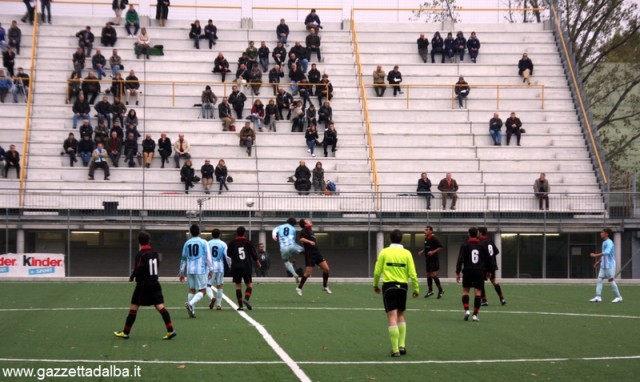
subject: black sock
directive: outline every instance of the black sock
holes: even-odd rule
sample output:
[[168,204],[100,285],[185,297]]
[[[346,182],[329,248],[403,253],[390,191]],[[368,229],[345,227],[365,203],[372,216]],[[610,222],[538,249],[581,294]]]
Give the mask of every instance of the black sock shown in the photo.
[[468,295],[463,295],[462,298],[463,308],[466,310],[470,309],[469,308],[469,300],[470,300]]
[[252,292],[252,287],[247,287],[245,291],[245,300],[249,300],[251,296]]
[[298,288],[302,289],[302,288],[304,284],[308,278],[309,277],[303,276],[302,277],[298,286]]
[[442,291],[442,289],[440,281],[438,277],[437,276],[433,278],[434,281],[436,286],[441,293]]
[[505,298],[504,297],[501,290],[500,284],[495,284],[494,287],[495,290],[501,300]]
[[428,291],[428,292],[432,292],[433,280],[433,278],[431,277],[427,277]]
[[165,324],[166,328],[169,333],[173,332],[173,325],[171,321],[170,315],[166,308],[162,308],[159,312],[161,315]]
[[476,315],[478,314],[480,309],[481,303],[481,297],[479,296],[475,296],[474,301],[474,309],[473,314]]
[[126,319],[125,325],[123,331],[125,334],[129,334],[132,327],[136,319],[137,315],[137,310],[135,310],[131,309]]
[[328,284],[329,275],[328,271],[327,273],[323,273],[323,287],[326,288]]
[[243,306],[242,297],[242,291],[240,289],[236,289],[236,297],[239,307],[241,307]]
[[483,282],[481,289],[481,300],[484,302],[488,301],[487,300],[486,296],[485,287],[484,283]]

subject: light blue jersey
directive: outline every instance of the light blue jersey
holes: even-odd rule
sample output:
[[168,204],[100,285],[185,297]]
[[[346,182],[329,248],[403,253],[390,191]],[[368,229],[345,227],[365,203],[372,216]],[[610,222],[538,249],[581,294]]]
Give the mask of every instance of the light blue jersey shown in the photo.
[[212,264],[211,253],[207,241],[199,237],[193,237],[186,241],[183,247],[179,271],[181,275],[190,274],[207,274],[212,268]]
[[286,223],[279,226],[273,229],[272,236],[275,240],[277,238],[279,242],[281,249],[291,246],[296,243],[296,231],[294,227],[290,224]]
[[615,255],[615,250],[613,241],[609,238],[602,243],[602,252],[601,269],[607,270],[609,269],[616,270]]
[[213,272],[224,272],[224,262],[227,256],[227,244],[223,241],[219,239],[213,239],[208,242],[208,244],[211,254],[213,266]]

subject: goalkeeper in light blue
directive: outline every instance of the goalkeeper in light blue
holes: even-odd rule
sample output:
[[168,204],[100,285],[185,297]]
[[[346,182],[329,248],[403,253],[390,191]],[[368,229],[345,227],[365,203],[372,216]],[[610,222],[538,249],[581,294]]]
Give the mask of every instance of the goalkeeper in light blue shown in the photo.
[[272,234],[273,241],[279,241],[281,256],[284,262],[284,265],[288,272],[292,274],[296,281],[296,285],[299,281],[299,278],[293,266],[291,258],[296,255],[303,252],[304,249],[298,244],[296,242],[296,230],[294,226],[296,223],[296,219],[292,217],[287,220],[287,222],[273,229]]
[[618,303],[624,301],[615,282],[616,269],[615,250],[614,244],[611,238],[613,234],[612,230],[605,228],[600,233],[600,238],[603,240],[601,253],[591,253],[590,256],[595,258],[599,258],[594,267],[601,266],[598,274],[596,290],[596,296],[589,301],[592,302],[601,302],[602,300],[601,296],[603,285],[603,280],[608,280],[616,297],[611,301],[614,303]]

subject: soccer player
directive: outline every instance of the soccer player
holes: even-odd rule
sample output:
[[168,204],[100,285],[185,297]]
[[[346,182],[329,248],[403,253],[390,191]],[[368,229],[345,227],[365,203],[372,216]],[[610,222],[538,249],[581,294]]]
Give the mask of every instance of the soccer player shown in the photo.
[[[498,270],[496,257],[500,252],[496,246],[494,241],[489,238],[487,227],[478,227],[479,235],[479,239],[482,244],[486,246],[490,261],[490,271],[487,275],[495,290],[499,297],[501,304],[505,306],[506,302],[500,285],[496,278],[496,270]],[[481,306],[488,306],[488,302],[486,296],[485,287],[483,282],[481,293]]]
[[591,253],[590,256],[596,258],[601,258],[596,262],[595,267],[600,266],[597,282],[596,291],[596,296],[588,301],[593,302],[602,302],[601,294],[603,285],[603,280],[608,279],[615,296],[611,303],[618,303],[623,301],[617,285],[615,281],[616,266],[615,257],[615,248],[612,239],[613,233],[611,229],[605,228],[600,233],[600,238],[603,240],[601,253]]
[[425,255],[426,263],[427,280],[428,290],[427,294],[423,297],[428,298],[434,294],[432,286],[434,281],[439,291],[437,297],[439,299],[443,296],[444,292],[437,274],[439,267],[439,257],[438,253],[443,249],[443,247],[437,238],[433,234],[433,230],[431,226],[426,226],[425,231],[424,249],[418,252],[418,255]]
[[479,321],[478,316],[481,304],[481,291],[485,275],[489,270],[489,266],[490,262],[486,247],[482,244],[478,238],[478,229],[472,226],[468,231],[468,240],[461,246],[456,266],[456,282],[460,282],[460,273],[463,272],[462,283],[463,288],[462,301],[465,311],[464,320],[468,321],[470,313],[469,310],[469,290],[474,287],[474,298],[473,321]]
[[323,257],[318,248],[316,237],[312,229],[314,225],[310,219],[301,219],[299,223],[302,230],[299,241],[304,244],[305,258],[305,272],[296,289],[296,293],[300,296],[302,296],[302,289],[307,279],[312,275],[313,267],[317,265],[323,270],[323,291],[329,294],[333,292],[328,288],[329,270],[329,266],[327,261]]
[[139,251],[136,256],[134,269],[129,279],[131,283],[135,278],[136,286],[132,296],[130,309],[123,330],[114,332],[115,336],[125,339],[129,339],[129,334],[137,316],[137,312],[140,306],[147,306],[154,305],[163,318],[167,332],[162,338],[164,340],[170,340],[176,336],[169,313],[164,306],[164,301],[161,286],[158,280],[158,266],[159,260],[158,253],[150,246],[150,234],[144,231],[138,233]]
[[[388,331],[392,346],[391,357],[398,357],[406,354],[406,322],[404,314],[406,307],[406,303],[409,279],[411,280],[413,291],[412,295],[414,299],[419,296],[419,285],[415,265],[411,253],[401,245],[403,233],[396,229],[390,235],[391,245],[381,251],[375,264],[373,284],[375,293],[379,294],[383,291],[383,301],[388,320]],[[379,284],[381,277],[383,282],[381,291]]]
[[[212,269],[213,275],[207,286],[206,291],[207,295],[210,300],[209,308],[218,310],[222,309],[221,304],[224,297],[223,291],[224,277],[224,261],[230,262],[230,260],[227,255],[227,244],[223,241],[220,238],[221,233],[219,229],[212,229],[212,239],[208,243],[212,259],[213,268]],[[217,292],[215,297],[211,286],[216,285]]]
[[[252,264],[251,260],[255,261],[257,268],[261,266],[254,246],[245,236],[246,229],[241,226],[236,229],[237,237],[228,244],[228,255],[231,259],[230,268],[236,290],[236,297],[238,305],[237,311],[243,311],[243,303],[246,305],[248,310],[252,310],[252,306],[250,302],[250,298],[252,293]],[[244,301],[242,295],[242,280],[246,286],[244,297]]]
[[195,318],[195,304],[201,300],[205,294],[208,281],[212,276],[212,270],[213,268],[211,255],[207,241],[199,237],[200,229],[197,224],[193,224],[190,228],[190,233],[192,237],[185,242],[183,248],[178,276],[181,283],[184,282],[186,273],[189,288],[188,297],[185,307],[190,318]]
[[296,223],[296,218],[290,217],[285,223],[277,227],[272,230],[272,239],[279,242],[281,255],[284,262],[284,265],[287,271],[292,274],[297,285],[299,282],[299,278],[293,266],[291,258],[295,255],[303,252],[303,248],[296,243],[296,230],[294,226]]

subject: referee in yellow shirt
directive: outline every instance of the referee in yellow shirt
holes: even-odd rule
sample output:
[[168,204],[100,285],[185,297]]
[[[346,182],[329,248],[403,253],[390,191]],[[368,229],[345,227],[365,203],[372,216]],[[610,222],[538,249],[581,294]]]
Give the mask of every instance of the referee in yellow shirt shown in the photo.
[[[392,347],[391,357],[398,357],[406,354],[405,340],[406,336],[406,323],[404,315],[406,304],[409,278],[413,287],[413,298],[419,297],[419,287],[416,270],[412,255],[401,243],[403,234],[397,229],[390,234],[391,245],[380,252],[375,265],[373,283],[375,294],[383,293],[383,301],[388,320],[388,329]],[[383,283],[380,290],[379,283],[381,278]]]

